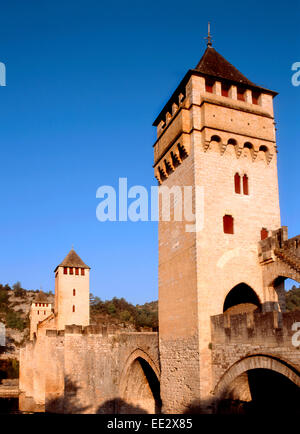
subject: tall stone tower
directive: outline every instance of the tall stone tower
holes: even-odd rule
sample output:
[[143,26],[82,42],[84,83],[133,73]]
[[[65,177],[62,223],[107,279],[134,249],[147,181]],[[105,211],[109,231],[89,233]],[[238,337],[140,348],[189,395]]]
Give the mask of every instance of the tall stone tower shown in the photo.
[[[187,230],[187,222],[174,220],[175,200],[171,204],[171,221],[159,221],[159,327],[161,367],[161,394],[164,405],[163,412],[171,413],[183,412],[193,406],[208,407],[212,394],[211,345],[210,316],[219,314],[235,305],[242,306],[252,304],[263,311],[273,306],[278,307],[278,295],[274,288],[263,288],[262,271],[258,259],[258,242],[280,227],[280,215],[277,174],[277,157],[273,111],[273,98],[277,93],[253,84],[214,49],[209,41],[206,51],[196,67],[188,71],[153,124],[157,129],[157,139],[154,145],[154,171],[160,185],[170,188],[180,186],[202,187],[203,195],[193,195],[192,203],[196,219],[195,231]],[[160,213],[165,204],[160,204]]]
[[81,259],[73,249],[71,250],[63,261],[55,268],[55,308],[56,328],[59,330],[63,330],[66,325],[71,325],[73,324],[85,326],[89,325],[89,274],[90,268]]

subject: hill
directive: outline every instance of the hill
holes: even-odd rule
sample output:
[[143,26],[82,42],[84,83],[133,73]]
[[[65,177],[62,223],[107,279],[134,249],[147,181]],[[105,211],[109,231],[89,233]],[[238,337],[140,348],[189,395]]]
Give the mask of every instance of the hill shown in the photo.
[[287,310],[291,311],[294,310],[300,310],[300,287],[296,287],[295,284],[286,294],[286,306]]

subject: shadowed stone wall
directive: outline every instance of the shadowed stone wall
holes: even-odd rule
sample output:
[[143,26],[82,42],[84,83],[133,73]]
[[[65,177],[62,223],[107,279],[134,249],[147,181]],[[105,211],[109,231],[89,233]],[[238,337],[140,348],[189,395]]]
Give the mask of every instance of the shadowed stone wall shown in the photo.
[[[131,400],[126,408],[126,412],[148,412],[155,408],[158,398],[157,391],[152,391],[159,383],[160,367],[158,349],[158,338],[156,333],[132,333],[109,335],[103,334],[96,327],[88,326],[83,329],[79,326],[66,326],[65,333],[52,330],[46,332],[46,336],[39,337],[35,342],[27,344],[21,351],[22,373],[20,379],[20,409],[24,411],[42,411],[72,413],[113,413],[122,412],[122,405],[126,405],[123,401],[127,397],[125,384],[131,388]],[[135,370],[139,372],[139,384],[130,384],[127,377],[132,373],[130,365],[135,363]],[[147,369],[139,362],[134,362],[141,359],[147,364]],[[156,376],[157,384],[153,384]],[[152,377],[148,377],[150,370]]]

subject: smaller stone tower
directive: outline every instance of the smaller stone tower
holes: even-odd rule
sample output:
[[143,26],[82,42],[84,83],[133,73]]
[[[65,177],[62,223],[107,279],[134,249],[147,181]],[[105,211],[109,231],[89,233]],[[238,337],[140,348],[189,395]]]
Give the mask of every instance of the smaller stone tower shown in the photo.
[[63,330],[66,325],[71,325],[73,324],[85,326],[89,325],[89,274],[90,268],[86,265],[72,248],[66,257],[55,269],[55,307],[56,329],[59,330]]
[[33,302],[32,303],[30,310],[30,340],[33,340],[34,336],[37,332],[37,330],[38,324],[46,319],[51,315],[52,311],[52,304],[48,302],[47,297],[37,297],[35,301]]

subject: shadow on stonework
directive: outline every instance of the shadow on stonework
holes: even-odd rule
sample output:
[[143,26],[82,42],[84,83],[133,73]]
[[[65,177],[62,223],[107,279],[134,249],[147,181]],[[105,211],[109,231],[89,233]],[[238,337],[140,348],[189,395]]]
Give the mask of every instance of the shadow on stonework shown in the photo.
[[[239,376],[235,381],[236,388],[232,388],[230,384],[216,402],[216,413],[223,414],[270,415],[277,414],[297,415],[299,411],[300,393],[300,388],[288,378],[281,374],[267,369],[256,369],[250,370]],[[242,399],[245,395],[246,385],[248,390],[248,395],[247,399]],[[237,382],[242,377],[247,380],[247,383]]]
[[214,399],[211,399],[207,400],[203,400],[200,402],[199,400],[195,400],[190,403],[187,407],[183,414],[213,414],[215,411],[215,401]]
[[147,414],[149,413],[142,408],[138,406],[134,406],[128,403],[120,398],[116,398],[114,399],[105,401],[101,406],[99,406],[96,412],[98,414]]
[[46,403],[46,413],[55,413],[78,414],[83,413],[87,411],[91,406],[82,406],[78,398],[78,392],[81,388],[73,381],[72,381],[67,375],[64,380],[64,395],[60,397],[48,400]]

